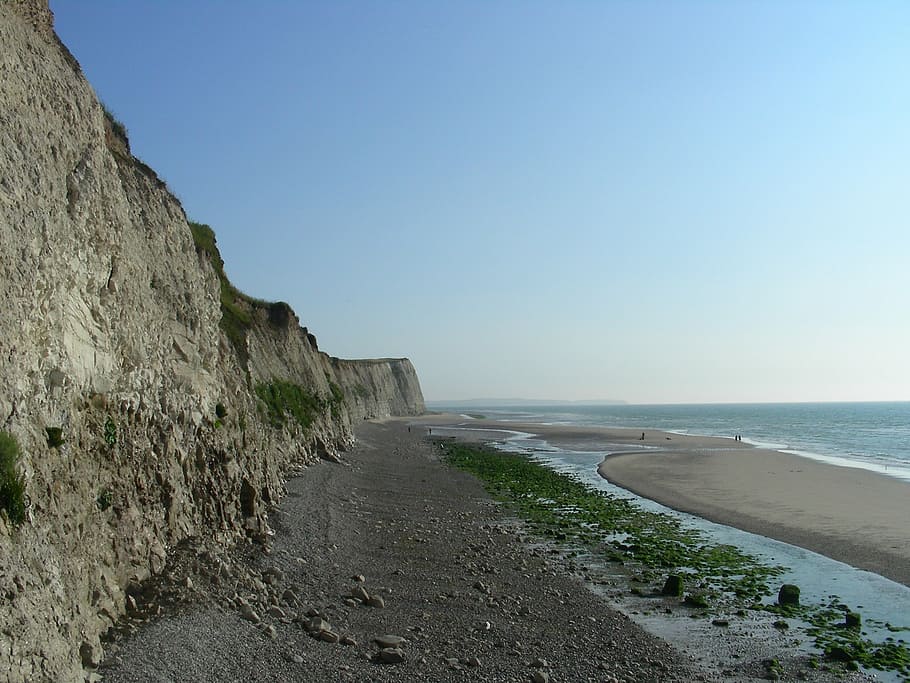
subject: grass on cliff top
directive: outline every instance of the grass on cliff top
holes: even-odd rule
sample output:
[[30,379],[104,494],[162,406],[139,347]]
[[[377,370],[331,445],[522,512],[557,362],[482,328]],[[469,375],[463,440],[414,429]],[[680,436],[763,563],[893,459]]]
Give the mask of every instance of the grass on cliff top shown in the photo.
[[25,519],[25,489],[23,477],[16,472],[16,464],[20,456],[19,445],[13,436],[6,432],[0,432],[0,510],[4,510],[12,523],[17,526],[22,524]]
[[[447,462],[478,477],[493,496],[510,504],[534,532],[572,549],[581,548],[605,562],[630,563],[637,568],[634,579],[651,585],[652,590],[633,589],[639,595],[660,595],[663,580],[671,573],[683,576],[689,603],[725,608],[762,610],[798,618],[810,625],[807,631],[817,648],[831,660],[845,662],[849,668],[859,665],[910,676],[910,651],[904,641],[889,637],[883,642],[874,641],[858,628],[848,628],[842,623],[849,609],[835,600],[823,605],[781,606],[762,602],[777,593],[778,586],[771,583],[786,571],[782,566],[770,566],[733,546],[713,543],[704,533],[684,526],[675,516],[644,510],[631,500],[614,497],[522,455],[451,442],[442,444]],[[880,624],[889,631],[902,630],[889,624]]]
[[224,270],[224,262],[217,247],[215,234],[212,228],[205,224],[190,221],[189,224],[198,253],[206,256],[214,268],[220,282],[220,302],[222,314],[221,327],[234,347],[245,366],[248,360],[245,338],[246,332],[252,324],[251,309],[256,308],[265,308],[287,306],[279,302],[274,304],[248,296],[231,284]]

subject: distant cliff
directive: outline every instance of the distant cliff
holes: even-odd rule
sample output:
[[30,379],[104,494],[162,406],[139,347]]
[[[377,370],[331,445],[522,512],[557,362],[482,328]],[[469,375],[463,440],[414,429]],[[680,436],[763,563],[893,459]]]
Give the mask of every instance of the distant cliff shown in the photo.
[[12,436],[21,454],[14,469],[24,485],[24,520],[0,512],[0,678],[14,680],[82,681],[84,664],[96,663],[100,655],[99,637],[125,610],[127,588],[162,570],[170,548],[187,537],[204,536],[226,544],[264,531],[266,505],[282,494],[282,475],[291,466],[334,456],[352,442],[352,426],[366,418],[423,413],[424,404],[416,372],[407,359],[339,360],[319,351],[316,342],[286,304],[256,301],[236,291],[226,279],[211,230],[188,222],[180,204],[153,170],[132,156],[124,131],[103,109],[76,62],[54,34],[46,0],[8,0],[0,4],[0,376],[0,430]]

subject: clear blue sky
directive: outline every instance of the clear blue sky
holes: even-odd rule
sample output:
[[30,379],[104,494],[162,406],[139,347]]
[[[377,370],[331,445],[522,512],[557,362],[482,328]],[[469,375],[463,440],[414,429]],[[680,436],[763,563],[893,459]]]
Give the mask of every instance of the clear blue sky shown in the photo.
[[134,153],[160,172],[193,219],[213,225],[232,281],[253,296],[288,301],[328,353],[344,357],[407,356],[415,362],[427,399],[502,397],[690,402],[910,399],[910,2],[592,2],[445,2],[52,0],[57,29],[100,96],[128,127]]

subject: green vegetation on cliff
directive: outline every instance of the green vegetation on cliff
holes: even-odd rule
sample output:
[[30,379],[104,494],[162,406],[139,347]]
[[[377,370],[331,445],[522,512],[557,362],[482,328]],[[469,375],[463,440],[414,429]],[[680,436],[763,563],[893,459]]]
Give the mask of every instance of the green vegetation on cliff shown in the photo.
[[209,225],[196,222],[188,221],[195,244],[197,252],[207,258],[218,276],[220,285],[220,304],[222,315],[220,325],[240,358],[242,366],[246,367],[249,358],[246,343],[246,334],[253,322],[253,310],[260,309],[266,311],[270,322],[276,325],[286,325],[291,318],[291,309],[285,302],[270,302],[249,296],[237,289],[229,280],[224,269],[224,262],[218,249],[215,233]]
[[267,383],[259,383],[255,388],[256,395],[264,403],[269,422],[277,429],[286,425],[290,417],[305,429],[309,428],[319,415],[329,410],[336,419],[339,417],[339,410],[344,400],[342,391],[337,384],[330,382],[331,397],[323,398],[301,386],[284,380],[273,379]]
[[198,253],[206,256],[217,274],[220,284],[220,301],[222,314],[221,327],[245,364],[248,358],[245,341],[245,334],[252,322],[249,306],[258,303],[237,289],[230,283],[224,269],[224,263],[216,244],[215,234],[211,227],[205,224],[194,222],[189,222],[190,227]]
[[19,445],[13,436],[6,432],[0,432],[0,510],[5,511],[11,522],[15,525],[19,525],[25,520],[25,509],[24,480],[16,471],[16,463],[19,457]]

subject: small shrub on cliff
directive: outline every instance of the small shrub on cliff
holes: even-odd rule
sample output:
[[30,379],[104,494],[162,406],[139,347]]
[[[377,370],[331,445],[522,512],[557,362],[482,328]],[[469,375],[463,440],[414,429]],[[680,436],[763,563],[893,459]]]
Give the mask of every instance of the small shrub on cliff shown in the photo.
[[16,464],[20,453],[18,444],[14,437],[6,432],[0,432],[0,510],[4,510],[12,523],[18,526],[25,520],[25,508],[24,479],[16,473]]
[[101,511],[105,511],[111,506],[113,497],[110,488],[103,488],[99,493],[96,502],[98,507]]
[[102,103],[104,113],[114,133],[125,141],[128,141],[128,132],[123,122],[116,117],[106,104]]
[[62,434],[62,429],[59,427],[46,427],[45,429],[47,440],[48,448],[59,448],[64,442]]
[[106,444],[113,449],[117,442],[117,429],[116,425],[111,417],[108,417],[105,423],[103,437]]

